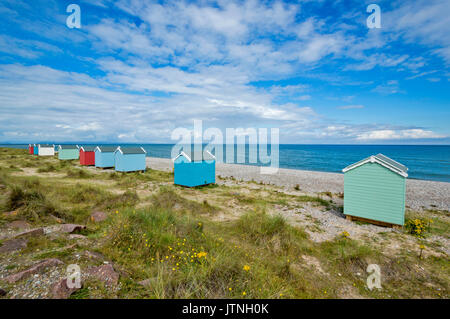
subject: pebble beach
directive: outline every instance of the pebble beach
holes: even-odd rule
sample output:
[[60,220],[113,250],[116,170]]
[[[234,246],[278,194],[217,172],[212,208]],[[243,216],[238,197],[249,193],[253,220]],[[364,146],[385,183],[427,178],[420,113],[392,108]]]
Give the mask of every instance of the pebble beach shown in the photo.
[[[313,171],[297,170],[280,168],[276,174],[264,175],[260,173],[260,167],[247,165],[216,163],[216,176],[226,178],[233,178],[244,181],[252,181],[265,183],[287,188],[294,188],[297,184],[302,191],[310,193],[330,192],[335,193],[343,193],[344,189],[344,174]],[[424,180],[407,179],[406,203],[406,207],[416,210],[431,209],[445,210],[450,211],[450,183]],[[147,167],[158,170],[172,171],[173,167],[173,163],[171,159],[151,157],[147,157]]]

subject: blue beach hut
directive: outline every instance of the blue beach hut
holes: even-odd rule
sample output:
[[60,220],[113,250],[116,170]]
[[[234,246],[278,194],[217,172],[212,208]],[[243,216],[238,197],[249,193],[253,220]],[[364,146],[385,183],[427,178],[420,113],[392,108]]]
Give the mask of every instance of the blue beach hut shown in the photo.
[[39,145],[35,144],[33,146],[33,153],[34,155],[38,155],[38,146]]
[[114,153],[117,148],[112,146],[97,146],[95,149],[95,167],[104,168],[109,168],[114,167],[115,154]]
[[173,159],[174,165],[174,184],[183,186],[192,187],[215,183],[215,157],[208,150],[203,153],[187,153],[183,151]]
[[123,147],[123,148],[119,146],[114,153],[114,160],[115,170],[120,172],[141,171],[145,171],[146,167],[146,151],[141,147]]

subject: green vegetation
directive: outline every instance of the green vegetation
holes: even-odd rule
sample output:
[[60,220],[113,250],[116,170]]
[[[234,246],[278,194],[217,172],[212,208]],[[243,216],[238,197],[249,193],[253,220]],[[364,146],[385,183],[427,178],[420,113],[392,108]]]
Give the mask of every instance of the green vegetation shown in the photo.
[[407,219],[405,223],[405,227],[408,232],[418,237],[423,237],[425,236],[427,231],[429,231],[431,220],[426,220],[418,218],[414,218],[416,219]]
[[72,178],[91,178],[93,175],[87,171],[83,169],[69,169],[67,173],[67,177]]
[[305,195],[301,196],[297,196],[296,199],[297,201],[302,202],[310,202],[315,203],[318,205],[325,206],[323,207],[330,208],[331,204],[331,202],[327,200],[323,199],[319,197],[316,197]]
[[[109,261],[120,274],[120,289],[112,289],[91,278],[86,279],[83,288],[72,295],[73,299],[92,298],[351,298],[355,297],[378,298],[447,298],[450,274],[447,255],[436,250],[437,245],[408,234],[409,228],[402,232],[383,233],[378,236],[399,246],[394,252],[370,239],[365,240],[354,238],[347,231],[331,240],[319,242],[311,240],[311,232],[324,232],[319,222],[312,216],[296,211],[297,215],[303,214],[309,223],[305,228],[290,221],[278,208],[297,209],[305,206],[325,214],[324,209],[340,211],[342,207],[331,201],[332,194],[307,195],[290,195],[275,186],[252,183],[231,186],[215,185],[199,188],[185,188],[172,185],[173,173],[151,170],[141,173],[119,173],[108,170],[96,170],[79,166],[77,161],[59,161],[55,158],[30,157],[24,150],[0,149],[0,229],[13,220],[25,220],[33,226],[53,226],[59,223],[79,223],[87,226],[82,240],[74,240],[66,234],[30,238],[26,247],[19,253],[11,254],[3,269],[14,272],[23,269],[22,263],[56,257],[66,264],[77,263],[83,269]],[[448,212],[429,211],[427,216],[431,221],[425,234],[448,237]],[[382,290],[368,290],[366,286],[367,266],[373,263],[378,264],[382,270]],[[108,218],[100,223],[95,223],[89,218],[93,211],[106,211]],[[100,253],[103,259],[92,259],[85,257],[86,251]],[[426,218],[416,213],[408,213],[408,219]],[[138,283],[146,279],[150,284],[144,287]],[[16,211],[13,215],[4,212]]]

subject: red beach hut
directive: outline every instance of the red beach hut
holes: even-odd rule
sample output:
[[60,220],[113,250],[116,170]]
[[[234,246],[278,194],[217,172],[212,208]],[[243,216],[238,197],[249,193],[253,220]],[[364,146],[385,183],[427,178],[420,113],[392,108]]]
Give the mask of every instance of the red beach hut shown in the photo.
[[80,157],[79,155],[81,165],[95,165],[95,146],[82,146],[80,149]]
[[29,144],[28,148],[29,152],[29,154],[33,155],[34,153],[34,148],[32,144]]

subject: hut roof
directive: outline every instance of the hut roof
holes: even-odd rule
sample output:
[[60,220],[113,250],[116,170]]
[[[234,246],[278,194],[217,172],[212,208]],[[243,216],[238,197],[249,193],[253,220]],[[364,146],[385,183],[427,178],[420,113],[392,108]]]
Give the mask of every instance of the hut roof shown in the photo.
[[85,152],[92,152],[94,151],[96,147],[94,146],[81,146],[80,149],[81,149]]
[[187,152],[183,151],[179,154],[172,160],[175,161],[178,157],[182,156],[186,158],[189,162],[206,161],[214,160],[216,159],[214,155],[212,154],[207,150],[203,152]]
[[369,162],[372,163],[377,163],[400,175],[407,178],[408,174],[407,173],[408,169],[407,167],[399,163],[380,153],[381,154],[373,155],[353,164],[348,166],[342,170],[344,173],[355,168],[365,164]]
[[106,153],[110,152],[114,152],[117,148],[118,147],[110,146],[98,146],[94,149],[97,150],[100,152],[106,152]]
[[39,144],[38,143],[39,147],[48,148],[53,148],[54,146],[50,144]]
[[146,154],[147,152],[141,147],[126,147],[122,148],[119,146],[116,150],[115,152],[117,152],[117,151],[123,154]]
[[62,149],[77,149],[79,148],[78,145],[59,145],[59,148]]

